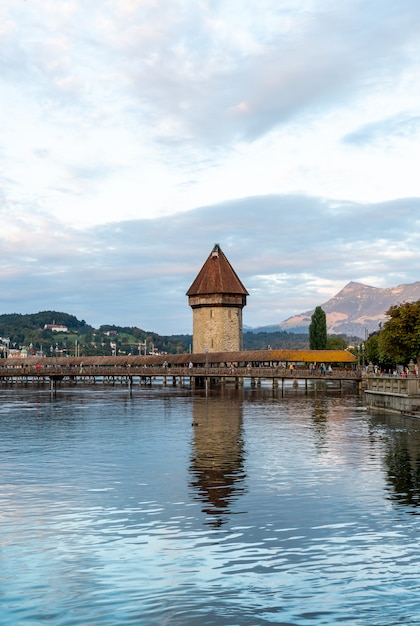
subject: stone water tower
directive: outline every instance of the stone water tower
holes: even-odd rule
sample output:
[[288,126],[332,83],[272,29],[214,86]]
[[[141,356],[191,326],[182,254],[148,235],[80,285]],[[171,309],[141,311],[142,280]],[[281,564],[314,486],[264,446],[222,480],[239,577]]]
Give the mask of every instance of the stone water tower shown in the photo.
[[246,303],[247,291],[235,272],[218,244],[216,244],[194,281],[187,292],[188,301],[193,310],[193,353],[236,351],[242,350],[242,310]]

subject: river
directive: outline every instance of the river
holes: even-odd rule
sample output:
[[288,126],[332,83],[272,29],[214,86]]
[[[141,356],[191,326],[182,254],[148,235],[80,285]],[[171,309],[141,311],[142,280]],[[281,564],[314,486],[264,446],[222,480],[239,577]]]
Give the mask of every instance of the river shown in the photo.
[[130,396],[127,389],[98,386],[60,389],[55,397],[41,388],[2,388],[0,394],[0,621],[2,625],[100,626],[263,626],[318,626],[322,625],[385,626],[419,624],[420,568],[419,564],[420,422],[393,416],[376,416],[365,411],[360,397],[350,389],[342,393],[288,389],[284,396],[270,388],[192,390],[188,388],[136,387]]

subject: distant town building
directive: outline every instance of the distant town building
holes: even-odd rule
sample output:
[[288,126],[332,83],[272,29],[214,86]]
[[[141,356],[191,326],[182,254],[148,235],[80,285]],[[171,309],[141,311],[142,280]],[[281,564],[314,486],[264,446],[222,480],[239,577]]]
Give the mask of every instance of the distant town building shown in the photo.
[[50,330],[54,332],[68,332],[68,327],[63,325],[53,324],[45,324],[44,326],[44,330]]
[[8,354],[8,358],[27,358],[27,352],[26,350],[14,349],[10,349]]
[[242,310],[246,303],[247,291],[218,244],[216,244],[194,281],[187,292],[188,302],[193,311],[193,353],[236,351],[242,350]]

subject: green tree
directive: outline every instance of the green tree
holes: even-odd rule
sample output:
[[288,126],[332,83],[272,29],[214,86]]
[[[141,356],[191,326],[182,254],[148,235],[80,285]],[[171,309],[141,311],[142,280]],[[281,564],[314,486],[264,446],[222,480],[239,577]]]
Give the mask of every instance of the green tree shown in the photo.
[[329,350],[345,350],[348,346],[348,344],[345,338],[337,335],[333,335],[328,337],[327,340],[326,348]]
[[365,348],[365,352],[366,362],[378,365],[388,364],[383,362],[380,352],[379,347],[379,331],[375,331],[375,332],[369,335],[368,339],[364,342]]
[[311,322],[309,326],[309,348],[312,350],[322,350],[326,349],[327,345],[327,337],[326,314],[320,306],[317,306],[311,318]]
[[381,360],[397,363],[406,364],[412,359],[416,361],[417,357],[420,353],[420,300],[415,302],[391,306],[386,313],[389,318],[384,324],[379,334],[378,345]]

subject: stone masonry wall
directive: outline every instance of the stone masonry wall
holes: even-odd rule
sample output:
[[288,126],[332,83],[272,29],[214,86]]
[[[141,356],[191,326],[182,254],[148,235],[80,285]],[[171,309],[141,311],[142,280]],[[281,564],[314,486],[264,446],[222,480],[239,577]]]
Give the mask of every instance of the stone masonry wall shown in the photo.
[[201,353],[205,352],[207,347],[209,352],[237,351],[242,349],[242,309],[237,307],[217,306],[212,307],[202,307],[193,309],[193,353]]

